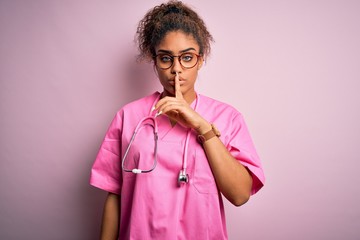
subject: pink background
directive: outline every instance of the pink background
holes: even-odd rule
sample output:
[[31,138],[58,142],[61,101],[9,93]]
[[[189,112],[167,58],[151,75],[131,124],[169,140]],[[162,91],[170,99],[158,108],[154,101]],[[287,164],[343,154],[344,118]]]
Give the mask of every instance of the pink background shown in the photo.
[[[201,71],[197,86],[199,92],[231,104],[244,114],[264,165],[267,180],[266,186],[245,205],[239,208],[226,205],[230,239],[293,239],[360,239],[360,189],[359,185],[360,149],[360,1],[345,0],[243,1],[197,1],[189,2],[202,15],[215,39],[212,55]],[[160,1],[19,1],[1,0],[0,5],[0,145],[0,239],[97,239],[105,193],[88,185],[90,169],[107,127],[116,111],[125,103],[160,89],[150,65],[135,66],[133,56],[135,51],[132,42],[137,23],[147,10]]]

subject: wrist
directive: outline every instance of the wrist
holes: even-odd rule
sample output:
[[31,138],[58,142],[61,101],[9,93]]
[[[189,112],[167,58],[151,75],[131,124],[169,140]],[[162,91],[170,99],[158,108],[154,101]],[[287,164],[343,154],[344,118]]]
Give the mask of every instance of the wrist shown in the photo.
[[219,131],[214,124],[211,124],[211,129],[208,131],[204,133],[198,135],[198,141],[202,144],[203,144],[207,141],[213,138],[214,137],[220,137],[220,135],[221,135]]
[[198,134],[200,135],[204,134],[212,129],[212,127],[210,123],[204,120],[202,123],[200,123],[199,127],[198,127],[195,129]]

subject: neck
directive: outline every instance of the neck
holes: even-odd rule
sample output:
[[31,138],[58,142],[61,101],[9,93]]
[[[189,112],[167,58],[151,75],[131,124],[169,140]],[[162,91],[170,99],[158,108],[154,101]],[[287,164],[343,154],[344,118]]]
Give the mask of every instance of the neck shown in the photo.
[[185,95],[183,96],[186,101],[189,105],[197,98],[197,95],[195,91],[194,90],[191,94]]

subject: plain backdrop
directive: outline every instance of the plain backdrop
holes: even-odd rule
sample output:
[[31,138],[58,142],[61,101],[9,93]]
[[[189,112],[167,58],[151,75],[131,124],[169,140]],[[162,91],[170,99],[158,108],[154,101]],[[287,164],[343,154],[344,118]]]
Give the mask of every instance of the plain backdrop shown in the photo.
[[[360,239],[360,189],[359,185],[360,149],[360,1],[342,0],[207,1],[189,0],[189,4],[203,17],[215,39],[211,55],[202,69],[196,86],[198,92],[231,104],[244,115],[263,163],[267,179],[265,187],[244,206],[237,208],[225,202],[230,240],[247,239],[295,240],[312,239]],[[146,11],[161,1],[147,0],[89,1],[33,0],[0,0],[0,239],[8,240],[27,239],[46,239],[89,240],[98,238],[102,207],[106,193],[88,185],[90,170],[107,128],[116,111],[126,103],[161,89],[151,64],[136,64],[135,59],[136,49],[133,40],[137,24]]]

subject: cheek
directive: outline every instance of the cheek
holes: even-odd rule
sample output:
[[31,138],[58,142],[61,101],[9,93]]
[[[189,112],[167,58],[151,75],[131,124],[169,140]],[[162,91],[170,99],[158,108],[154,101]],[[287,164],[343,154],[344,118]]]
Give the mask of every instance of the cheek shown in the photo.
[[163,78],[164,80],[164,76],[165,76],[163,71],[156,68],[156,72],[158,77],[161,82],[162,80]]
[[192,81],[190,82],[195,82],[198,74],[198,73],[197,69],[196,71],[191,72],[189,76],[190,79],[188,79]]
[[166,72],[162,71],[157,71],[158,78],[161,84],[161,85],[165,86],[168,81],[167,80],[168,78]]

